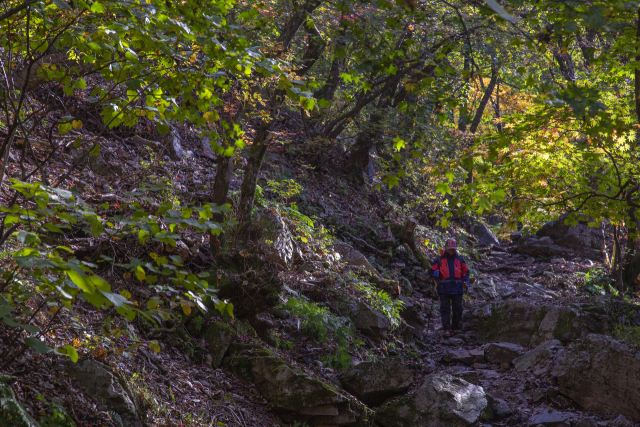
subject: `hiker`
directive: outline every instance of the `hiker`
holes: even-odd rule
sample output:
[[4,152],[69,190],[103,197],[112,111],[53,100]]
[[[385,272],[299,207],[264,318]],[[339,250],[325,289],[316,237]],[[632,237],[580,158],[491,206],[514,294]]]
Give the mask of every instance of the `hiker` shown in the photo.
[[[468,288],[469,284],[469,270],[463,258],[457,254],[457,243],[455,239],[449,239],[446,243],[444,250],[438,258],[433,261],[431,270],[433,279],[436,281],[437,290],[440,300],[440,311],[445,338],[457,333],[461,326],[463,307],[463,295]],[[453,319],[451,320],[451,310],[453,312]]]

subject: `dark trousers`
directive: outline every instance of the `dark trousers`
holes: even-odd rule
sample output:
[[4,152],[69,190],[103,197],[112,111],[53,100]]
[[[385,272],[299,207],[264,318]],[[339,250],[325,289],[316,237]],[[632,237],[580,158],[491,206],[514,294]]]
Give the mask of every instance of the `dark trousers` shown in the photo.
[[[439,294],[440,300],[440,310],[442,322],[442,326],[444,330],[448,330],[452,329],[457,330],[461,328],[461,324],[463,309],[463,295],[459,295]],[[451,304],[453,307],[453,321],[451,324]]]

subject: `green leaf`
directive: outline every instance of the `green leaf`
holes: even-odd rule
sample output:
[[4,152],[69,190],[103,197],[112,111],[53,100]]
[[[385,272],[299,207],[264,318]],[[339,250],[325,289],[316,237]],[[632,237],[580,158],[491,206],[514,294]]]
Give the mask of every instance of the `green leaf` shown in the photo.
[[140,243],[144,245],[144,244],[148,243],[150,235],[150,234],[148,231],[144,230],[140,230],[138,234],[138,239]]
[[57,348],[56,351],[57,352],[64,355],[67,355],[74,364],[78,361],[78,355],[76,350],[73,346],[69,345],[65,345],[65,346]]
[[24,343],[28,346],[34,348],[38,353],[43,354],[47,353],[52,351],[52,349],[47,346],[44,342],[38,339],[34,338],[30,337],[32,338],[25,338]]
[[59,0],[53,0],[53,3],[59,8],[65,10],[71,10],[71,9],[70,5],[63,1]]
[[440,182],[442,183],[438,183],[436,187],[436,192],[440,192],[443,196],[446,194],[452,194],[451,188],[450,188],[449,184],[448,184],[444,182]]
[[94,3],[93,3],[90,9],[92,12],[96,13],[101,14],[105,12],[105,8],[104,7],[101,3],[97,2],[96,2]]
[[22,230],[18,232],[17,237],[18,241],[19,241],[23,244],[28,246],[36,241],[37,241],[37,235],[33,233]]
[[496,0],[486,0],[486,2],[489,6],[492,9],[502,18],[508,21],[513,23],[517,22],[517,19],[506,11]]

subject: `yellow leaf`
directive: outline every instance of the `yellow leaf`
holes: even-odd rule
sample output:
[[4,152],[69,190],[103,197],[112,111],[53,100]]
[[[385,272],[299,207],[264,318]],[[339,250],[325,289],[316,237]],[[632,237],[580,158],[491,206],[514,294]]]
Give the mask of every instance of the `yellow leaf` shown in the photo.
[[130,272],[127,272],[123,274],[123,278],[126,279],[130,279],[132,275]]
[[187,316],[190,315],[191,311],[191,307],[187,305],[183,304],[182,303],[182,307],[183,311]]
[[73,121],[72,122],[72,126],[74,130],[78,130],[82,128],[83,126],[82,122],[79,120],[75,120]]
[[129,299],[133,296],[126,290],[121,290],[119,294],[125,298]]
[[428,246],[429,242],[428,238],[427,240],[424,241],[425,246]]
[[196,58],[197,59],[195,54],[192,54],[189,58],[189,59],[191,63],[195,63],[196,62]]
[[209,111],[205,113],[204,112],[203,118],[204,116],[205,120],[209,122],[213,120],[219,120],[219,116],[217,112],[215,111]]
[[148,255],[154,260],[156,260],[158,258],[158,254],[157,254],[153,252],[152,252]]

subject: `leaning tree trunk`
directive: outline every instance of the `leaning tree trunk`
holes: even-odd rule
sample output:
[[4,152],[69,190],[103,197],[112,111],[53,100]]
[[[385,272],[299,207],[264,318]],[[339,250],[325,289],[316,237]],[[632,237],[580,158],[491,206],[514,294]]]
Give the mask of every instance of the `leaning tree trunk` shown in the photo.
[[268,148],[269,142],[274,135],[270,132],[274,122],[274,118],[268,122],[263,122],[257,131],[253,142],[249,150],[249,158],[241,188],[241,192],[237,216],[238,224],[238,238],[245,243],[249,240],[251,229],[251,219],[255,197],[255,193],[259,174]]
[[[492,76],[490,82],[486,88],[477,110],[473,119],[470,126],[469,130],[471,134],[475,134],[480,123],[488,102],[492,94],[497,82],[499,74],[499,67],[494,63],[492,66]],[[467,172],[467,176],[465,183],[469,184],[473,184],[473,166],[471,166]]]

